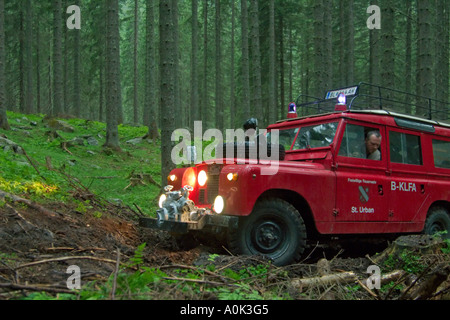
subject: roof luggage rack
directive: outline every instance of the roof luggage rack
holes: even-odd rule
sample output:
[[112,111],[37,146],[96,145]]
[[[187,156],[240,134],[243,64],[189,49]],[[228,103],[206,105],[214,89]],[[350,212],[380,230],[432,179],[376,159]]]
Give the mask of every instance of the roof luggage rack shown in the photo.
[[298,112],[302,115],[307,115],[330,112],[334,112],[337,98],[343,92],[347,98],[347,110],[383,110],[401,113],[431,120],[436,120],[445,121],[449,120],[450,102],[444,101],[409,93],[402,91],[362,82],[357,85],[329,91],[326,93],[324,98],[319,98],[302,94],[298,96],[296,103]]

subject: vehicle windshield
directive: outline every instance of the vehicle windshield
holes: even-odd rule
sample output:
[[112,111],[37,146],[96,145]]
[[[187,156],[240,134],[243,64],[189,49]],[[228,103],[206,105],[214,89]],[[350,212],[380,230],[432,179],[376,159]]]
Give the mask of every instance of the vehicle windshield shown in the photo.
[[268,144],[269,143],[277,143],[283,146],[284,146],[285,150],[290,150],[299,129],[297,128],[293,128],[291,129],[283,130],[279,130],[278,141],[272,141],[272,137],[273,138],[275,139],[274,134],[273,136],[271,132],[268,132],[266,136]]
[[[298,136],[293,146],[292,150],[299,150],[316,148],[329,146],[333,142],[338,126],[338,122],[330,122],[332,123],[327,123],[308,126],[283,130],[279,130],[279,143],[285,147],[285,150],[290,150],[296,136]],[[272,136],[271,132],[267,132],[267,140],[270,144]]]
[[329,146],[333,142],[338,126],[338,122],[332,122],[328,123],[310,126],[302,127],[299,133],[295,143],[293,147],[293,150],[309,149]]

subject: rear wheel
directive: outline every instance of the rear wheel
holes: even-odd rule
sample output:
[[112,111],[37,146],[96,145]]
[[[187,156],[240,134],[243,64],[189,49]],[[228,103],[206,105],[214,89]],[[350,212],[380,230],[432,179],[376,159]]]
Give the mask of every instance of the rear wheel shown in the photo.
[[436,207],[431,209],[426,220],[425,224],[424,233],[431,235],[438,233],[447,233],[442,235],[443,238],[450,239],[450,217],[449,213],[445,208],[441,207]]
[[276,265],[282,266],[299,261],[306,245],[306,230],[304,222],[298,211],[290,204],[280,199],[274,199],[270,198],[258,202],[250,216],[242,218],[237,229],[229,232],[229,244],[230,248],[234,253],[248,255],[263,255],[272,259]]

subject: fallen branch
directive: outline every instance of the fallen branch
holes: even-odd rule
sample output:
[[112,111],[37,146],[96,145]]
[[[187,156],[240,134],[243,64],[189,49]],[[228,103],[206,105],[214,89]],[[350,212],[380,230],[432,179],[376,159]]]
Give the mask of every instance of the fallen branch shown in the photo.
[[15,270],[23,268],[37,265],[46,263],[63,261],[70,260],[86,259],[91,260],[99,261],[109,263],[116,264],[116,260],[87,256],[73,256],[69,257],[62,257],[44,260],[38,261],[33,262],[20,265],[14,268]]
[[41,292],[42,291],[56,293],[74,293],[73,291],[66,289],[61,288],[51,287],[47,285],[23,285],[11,283],[0,283],[0,288],[4,288],[16,290],[24,290],[37,291]]
[[442,283],[447,279],[450,273],[450,266],[442,264],[440,264],[430,273],[424,281],[413,290],[410,294],[406,294],[403,298],[405,299],[418,300],[424,300],[428,299],[432,297],[436,290],[440,285]]
[[298,288],[302,289],[311,287],[316,286],[327,286],[337,284],[348,284],[357,281],[357,275],[353,272],[344,272],[340,273],[325,275],[317,277],[306,278],[300,279],[295,279],[291,281],[291,285]]
[[33,209],[35,209],[44,214],[53,217],[60,216],[55,212],[50,210],[42,206],[27,199],[22,198],[7,192],[0,190],[0,197],[3,198],[8,198],[12,200],[13,202],[22,203]]

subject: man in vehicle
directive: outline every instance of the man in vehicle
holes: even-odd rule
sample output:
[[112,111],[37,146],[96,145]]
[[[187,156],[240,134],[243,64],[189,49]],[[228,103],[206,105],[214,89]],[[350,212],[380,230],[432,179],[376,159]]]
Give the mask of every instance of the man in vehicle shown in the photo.
[[381,144],[381,138],[382,140],[381,134],[377,131],[371,131],[367,133],[365,141],[366,151],[366,158],[372,160],[381,160],[381,153],[379,150],[379,148]]

